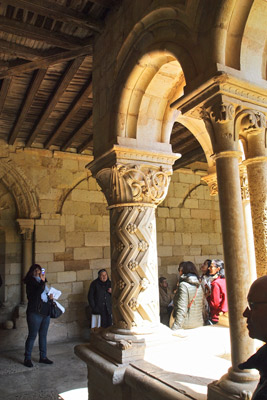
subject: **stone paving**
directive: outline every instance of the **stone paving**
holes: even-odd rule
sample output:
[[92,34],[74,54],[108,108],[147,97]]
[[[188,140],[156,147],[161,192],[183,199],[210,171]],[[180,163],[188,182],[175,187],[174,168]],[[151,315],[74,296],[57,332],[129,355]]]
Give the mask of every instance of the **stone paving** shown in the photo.
[[79,342],[68,342],[70,343],[48,344],[48,356],[54,361],[53,365],[38,364],[39,355],[37,346],[34,349],[32,359],[34,366],[33,368],[28,368],[23,365],[23,357],[24,348],[19,348],[13,350],[5,351],[1,351],[0,364],[0,400],[39,400],[43,399],[50,400],[88,400],[87,383],[87,370],[86,366],[74,353],[73,347]]

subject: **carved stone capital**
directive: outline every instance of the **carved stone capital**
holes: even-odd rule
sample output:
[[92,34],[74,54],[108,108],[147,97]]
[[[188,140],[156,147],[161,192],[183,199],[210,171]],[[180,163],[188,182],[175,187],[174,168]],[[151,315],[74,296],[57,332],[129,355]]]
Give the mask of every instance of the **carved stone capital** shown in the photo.
[[114,148],[107,154],[89,165],[88,166],[92,171],[96,179],[103,191],[110,207],[126,204],[138,205],[140,203],[148,204],[156,206],[164,200],[167,194],[173,164],[178,155],[174,154],[155,153],[144,151],[139,151],[132,149],[126,149],[115,145]]
[[210,195],[213,196],[217,195],[218,193],[218,188],[216,172],[212,174],[208,175],[201,178],[201,180],[202,180],[207,183],[208,186],[210,191]]
[[262,129],[266,128],[266,115],[259,111],[251,109],[245,109],[238,113],[236,118],[237,120],[237,126],[239,130],[239,133],[244,135],[251,134],[256,134],[261,133]]
[[18,219],[16,220],[19,226],[19,231],[21,235],[22,235],[24,240],[32,240],[33,236],[34,226],[34,219]]
[[147,203],[157,205],[164,200],[167,194],[172,169],[166,170],[159,166],[157,167],[154,166],[135,163],[136,164],[118,164],[110,168],[101,170],[97,173],[96,178],[106,197],[109,206],[128,203]]

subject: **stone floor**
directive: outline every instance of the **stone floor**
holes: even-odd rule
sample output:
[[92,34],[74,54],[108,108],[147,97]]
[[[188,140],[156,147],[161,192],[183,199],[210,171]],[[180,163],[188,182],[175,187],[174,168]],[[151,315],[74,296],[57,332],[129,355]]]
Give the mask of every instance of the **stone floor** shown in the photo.
[[32,360],[34,364],[34,368],[28,368],[23,365],[23,348],[18,348],[15,350],[1,351],[0,364],[0,400],[37,400],[41,399],[52,400],[88,400],[87,381],[87,370],[86,366],[74,353],[74,346],[80,342],[70,342],[72,343],[48,344],[48,356],[54,361],[53,365],[38,364],[39,355],[36,345],[32,355]]
[[[208,326],[179,332],[179,336],[170,341],[166,338],[166,343],[160,348],[155,348],[145,354],[145,360],[135,366],[141,369],[145,368],[148,374],[174,388],[178,391],[184,391],[190,394],[192,399],[206,400],[207,384],[219,378],[226,373],[230,365],[230,351],[229,328],[214,326]],[[74,346],[82,342],[73,342],[52,344],[48,344],[48,356],[54,361],[53,365],[38,364],[38,352],[37,345],[35,345],[32,360],[34,364],[34,368],[26,368],[23,364],[23,347],[18,347],[17,349],[5,351],[2,347],[0,354],[0,400],[37,400],[41,399],[52,400],[88,400],[87,383],[87,371],[86,364],[77,357],[74,352]]]

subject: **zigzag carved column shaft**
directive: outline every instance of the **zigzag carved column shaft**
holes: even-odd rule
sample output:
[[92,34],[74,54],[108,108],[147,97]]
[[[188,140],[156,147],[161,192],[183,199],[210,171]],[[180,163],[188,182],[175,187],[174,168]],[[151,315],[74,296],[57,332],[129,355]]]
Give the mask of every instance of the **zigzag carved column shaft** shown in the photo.
[[113,315],[114,325],[120,329],[141,330],[145,330],[159,323],[159,313],[157,277],[158,277],[157,264],[156,233],[155,208],[141,205],[136,206],[132,206],[116,207],[111,210],[111,235],[112,247],[111,262],[113,285]]
[[113,331],[122,334],[137,334],[150,333],[159,323],[158,267],[157,258],[156,229],[155,209],[166,196],[172,172],[172,165],[179,156],[172,154],[160,154],[116,147],[104,159],[96,160],[89,166],[106,196],[110,213],[111,272],[112,287]]

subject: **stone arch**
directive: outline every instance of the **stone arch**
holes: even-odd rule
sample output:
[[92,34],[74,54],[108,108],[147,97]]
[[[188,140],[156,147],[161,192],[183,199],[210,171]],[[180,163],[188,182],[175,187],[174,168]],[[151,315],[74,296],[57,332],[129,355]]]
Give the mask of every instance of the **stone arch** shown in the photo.
[[30,218],[40,218],[40,212],[37,198],[35,192],[27,178],[24,174],[23,171],[16,166],[14,164],[11,160],[6,161],[0,160],[0,180],[10,193],[13,197],[16,208],[17,214],[17,218],[27,219]]
[[267,60],[266,55],[267,43],[266,20],[267,22],[267,11],[266,2],[257,0],[252,3],[251,8],[246,23],[242,39],[240,59],[240,67],[241,71],[245,71],[246,75],[253,80],[258,79],[267,79]]
[[[138,139],[140,135],[140,118],[149,92],[153,97],[155,109],[160,113],[165,114],[166,108],[163,103],[170,104],[170,100],[182,95],[186,80],[190,80],[197,76],[200,71],[198,62],[199,52],[195,38],[190,33],[190,29],[179,21],[176,10],[170,8],[153,11],[137,24],[127,38],[118,54],[114,80],[120,83],[115,87],[113,98],[118,100],[114,103],[110,127],[110,141],[114,141],[116,136]],[[169,121],[175,122],[174,114],[178,112],[170,109],[168,115],[163,115],[153,140],[159,143],[168,143],[170,134],[169,129]],[[161,86],[164,92],[163,96],[156,96],[156,83],[163,74],[169,74],[175,63],[177,71],[175,80],[168,84],[161,79]],[[156,102],[160,103],[155,106]]]

